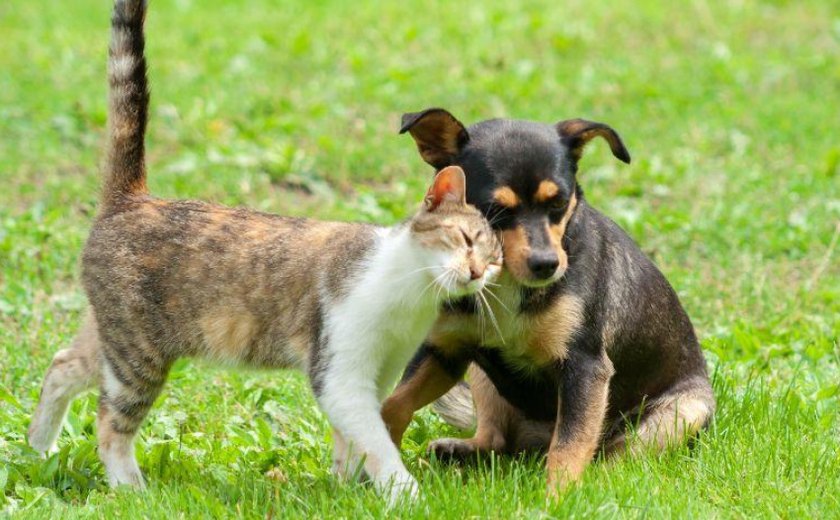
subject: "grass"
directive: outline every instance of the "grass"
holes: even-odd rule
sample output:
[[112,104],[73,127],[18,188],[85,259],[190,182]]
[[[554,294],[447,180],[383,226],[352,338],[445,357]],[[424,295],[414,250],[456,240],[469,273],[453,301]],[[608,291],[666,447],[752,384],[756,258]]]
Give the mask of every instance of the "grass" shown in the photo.
[[75,402],[57,455],[42,461],[26,445],[24,435],[48,361],[76,331],[85,303],[78,281],[78,257],[96,204],[106,105],[104,73],[109,15],[105,2],[9,1],[0,4],[0,332],[0,513],[17,517],[452,517],[838,517],[840,481],[840,346],[840,145],[837,140],[837,108],[840,104],[840,17],[827,1],[654,2],[512,2],[450,3],[307,2],[154,0],[147,24],[153,103],[149,142],[152,191],[162,196],[199,198],[288,214],[391,223],[411,212],[430,177],[408,138],[395,135],[401,112],[444,105],[467,123],[499,115],[549,121],[578,116],[607,122],[620,131],[635,160],[629,168],[616,162],[603,144],[591,145],[579,175],[590,202],[620,223],[666,273],[692,316],[710,363],[720,410],[715,423],[694,448],[594,465],[560,503],[545,502],[542,460],[499,458],[479,467],[451,467],[428,460],[423,449],[430,439],[455,433],[427,410],[417,416],[402,447],[410,469],[421,481],[423,497],[415,507],[388,511],[368,486],[339,486],[329,474],[328,429],[300,374],[235,372],[181,362],[142,431],[137,454],[151,486],[147,494],[108,490],[94,448],[95,395]]

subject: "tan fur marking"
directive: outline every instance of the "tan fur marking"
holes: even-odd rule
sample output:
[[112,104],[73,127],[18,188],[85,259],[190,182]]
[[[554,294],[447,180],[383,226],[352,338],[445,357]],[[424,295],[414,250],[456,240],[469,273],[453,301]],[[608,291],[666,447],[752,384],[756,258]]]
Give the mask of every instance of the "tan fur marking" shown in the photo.
[[514,208],[520,204],[521,202],[516,193],[511,188],[504,186],[496,189],[493,193],[493,198],[497,204],[506,208]]
[[144,269],[152,270],[160,267],[161,261],[158,255],[151,254],[149,255],[145,255],[140,258],[137,265]]
[[474,320],[470,317],[446,314],[441,314],[436,321],[428,337],[428,342],[434,345],[437,350],[443,353],[450,353],[455,354],[461,351],[467,345],[474,342],[478,339],[477,335],[472,333],[474,329]]
[[475,405],[477,410],[482,410],[481,414],[477,415],[477,426],[475,434],[471,442],[476,450],[483,451],[495,451],[500,452],[506,448],[506,433],[515,417],[516,413],[513,407],[501,397],[489,377],[476,365],[472,364],[468,371],[471,388]]
[[527,260],[530,253],[530,249],[526,233],[522,225],[509,230],[505,230],[501,232],[502,243],[505,267],[517,280],[526,280],[530,278],[531,274],[527,264]]
[[310,228],[307,233],[307,239],[310,243],[309,247],[316,248],[321,247],[330,241],[335,239],[336,227],[329,223],[322,223],[312,222]]
[[243,358],[257,331],[257,322],[249,312],[237,312],[231,310],[214,312],[203,317],[200,321],[200,326],[204,335],[209,355],[219,359],[239,360]]
[[590,404],[583,417],[576,421],[576,428],[564,438],[560,438],[560,427],[564,419],[562,400],[559,405],[560,409],[547,460],[548,480],[548,495],[555,498],[570,484],[578,480],[586,467],[592,460],[600,442],[608,400],[609,382],[614,370],[611,362],[603,353],[604,369],[587,388],[588,393],[587,398]]
[[594,457],[595,447],[592,443],[582,442],[576,442],[569,445],[561,451],[550,451],[547,458],[548,480],[548,492],[550,496],[555,496],[571,484],[579,479],[589,462]]
[[540,183],[534,195],[534,201],[537,203],[543,203],[555,197],[559,191],[557,184],[548,180],[542,180]]
[[551,308],[532,319],[528,339],[528,352],[537,364],[543,365],[566,358],[568,346],[573,336],[579,329],[583,321],[584,302],[581,298],[572,294],[561,296]]
[[394,444],[399,447],[404,433],[410,422],[414,412],[445,394],[457,383],[459,378],[454,378],[447,373],[432,356],[426,358],[409,379],[400,383],[389,398],[385,400],[381,409],[381,415],[389,431]]
[[549,232],[553,248],[558,255],[559,265],[558,269],[562,272],[568,268],[568,256],[562,245],[562,240],[569,222],[577,205],[576,195],[573,193],[570,199],[566,211],[558,224],[549,226]]
[[290,336],[288,340],[289,346],[293,353],[295,353],[298,358],[305,359],[309,356],[311,345],[311,335],[304,332],[296,333]]

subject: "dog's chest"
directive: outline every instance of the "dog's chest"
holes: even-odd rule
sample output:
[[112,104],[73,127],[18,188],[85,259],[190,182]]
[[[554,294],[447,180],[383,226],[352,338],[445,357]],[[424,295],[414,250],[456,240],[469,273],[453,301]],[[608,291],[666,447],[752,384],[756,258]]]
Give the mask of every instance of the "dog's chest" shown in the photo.
[[462,305],[450,312],[445,312],[439,319],[430,337],[433,344],[446,351],[473,348],[498,351],[499,356],[512,368],[528,371],[537,371],[565,359],[569,345],[583,322],[583,301],[573,294],[558,294],[549,306],[537,313],[523,312],[522,293],[517,285],[502,284],[489,293],[485,290],[482,298],[478,297],[474,305]]

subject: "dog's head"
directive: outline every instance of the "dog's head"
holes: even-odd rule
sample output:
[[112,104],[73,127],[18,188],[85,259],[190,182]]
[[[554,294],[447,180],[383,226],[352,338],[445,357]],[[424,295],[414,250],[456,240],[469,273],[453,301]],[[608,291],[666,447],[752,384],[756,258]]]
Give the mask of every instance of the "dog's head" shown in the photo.
[[577,165],[585,143],[598,136],[605,138],[614,156],[626,163],[630,163],[630,156],[618,134],[607,125],[580,119],[568,120],[552,125],[523,121],[496,119],[481,122],[467,128],[445,109],[434,108],[403,115],[400,133],[409,132],[415,141],[422,158],[438,170],[451,165],[460,166],[466,172],[468,201],[484,213],[502,239],[505,267],[522,285],[538,287],[550,284],[562,277],[568,265],[568,257],[563,245],[567,225],[572,217],[578,202],[579,192],[576,188]]

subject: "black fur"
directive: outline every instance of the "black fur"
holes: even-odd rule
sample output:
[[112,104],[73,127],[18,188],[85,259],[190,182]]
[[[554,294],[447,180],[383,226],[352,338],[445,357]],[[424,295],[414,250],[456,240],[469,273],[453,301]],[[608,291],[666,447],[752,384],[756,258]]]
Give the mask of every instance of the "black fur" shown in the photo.
[[440,365],[446,373],[456,379],[463,377],[469,363],[473,358],[472,349],[465,349],[454,356],[445,354],[434,346],[428,343],[423,343],[408,365],[400,382],[410,379],[420,367],[422,362],[427,358],[431,357],[438,361]]

